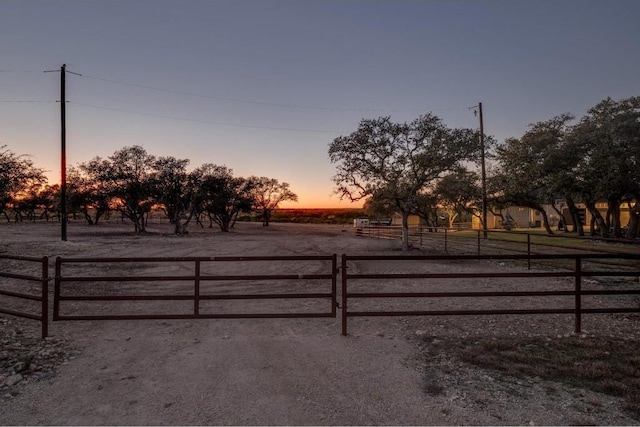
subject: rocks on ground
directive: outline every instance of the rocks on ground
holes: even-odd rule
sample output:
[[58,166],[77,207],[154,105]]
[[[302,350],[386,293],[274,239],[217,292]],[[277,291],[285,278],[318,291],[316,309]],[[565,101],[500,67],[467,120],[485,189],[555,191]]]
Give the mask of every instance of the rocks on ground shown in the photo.
[[25,334],[18,321],[13,319],[0,317],[0,401],[9,400],[20,393],[20,388],[30,381],[46,381],[55,375],[57,366],[75,358],[77,354],[66,341],[53,338],[42,338]]

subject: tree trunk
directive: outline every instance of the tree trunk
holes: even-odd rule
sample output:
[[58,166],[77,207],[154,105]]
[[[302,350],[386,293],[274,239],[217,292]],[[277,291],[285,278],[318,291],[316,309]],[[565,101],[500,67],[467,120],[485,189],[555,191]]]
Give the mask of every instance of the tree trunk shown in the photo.
[[453,229],[454,227],[454,222],[458,215],[458,213],[453,214],[455,215],[448,214],[449,229]]
[[[600,230],[602,237],[609,237],[609,231],[606,223],[600,212],[596,209],[595,202],[591,201],[585,201],[585,205],[591,214]],[[593,233],[593,228],[592,231]]]
[[404,251],[408,251],[409,249],[409,235],[408,222],[409,212],[403,211],[402,214],[402,250]]
[[182,226],[182,235],[188,234],[187,228],[193,218],[197,216],[196,215],[195,210],[191,209],[187,218],[184,222]]
[[211,227],[214,221],[217,224],[222,232],[229,232],[230,225],[232,218],[226,213],[222,214],[209,214],[209,216],[211,223]]
[[584,236],[584,228],[580,219],[579,212],[577,207],[573,199],[573,198],[564,196],[573,222],[573,232],[577,232],[578,236]]
[[541,212],[543,219],[543,223],[544,227],[547,232],[547,234],[553,235],[554,233],[550,225],[549,220],[547,214],[543,209]]
[[608,213],[611,219],[608,222],[609,230],[613,230],[613,237],[619,238],[622,237],[621,229],[620,208],[620,200],[616,198],[617,199],[608,199]]
[[181,236],[185,234],[186,234],[186,228],[185,226],[180,219],[178,219],[174,221],[174,234]]
[[[551,203],[552,208],[558,215],[560,219],[558,220],[561,221],[564,223],[564,219],[561,211],[556,207],[554,203]],[[558,229],[560,229],[559,226]]]
[[97,208],[96,211],[95,215],[94,220],[95,225],[97,225],[101,217],[104,215],[106,216],[105,213],[109,211],[106,209],[101,208]]
[[94,222],[89,213],[87,209],[83,209],[83,211],[82,211],[85,217],[86,222],[87,220],[88,225],[94,225]]
[[198,225],[200,225],[200,227],[204,229],[204,225],[202,221],[201,213],[196,212],[195,215],[195,220]]
[[543,207],[534,207],[534,209],[540,213],[543,218],[543,225],[547,233],[548,234],[553,235],[554,233],[550,226],[547,214]]
[[231,216],[232,220],[231,218],[230,228],[234,228],[235,225],[240,212],[236,212]]

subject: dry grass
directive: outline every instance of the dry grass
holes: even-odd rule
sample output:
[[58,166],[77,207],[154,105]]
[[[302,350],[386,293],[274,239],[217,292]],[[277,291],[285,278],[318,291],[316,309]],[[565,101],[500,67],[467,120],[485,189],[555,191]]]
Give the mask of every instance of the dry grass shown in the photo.
[[634,416],[640,416],[640,341],[635,339],[572,336],[559,338],[527,337],[481,337],[461,339],[434,337],[427,338],[430,357],[434,352],[452,355],[464,362],[495,371],[507,376],[539,378],[563,383],[623,398],[623,407]]

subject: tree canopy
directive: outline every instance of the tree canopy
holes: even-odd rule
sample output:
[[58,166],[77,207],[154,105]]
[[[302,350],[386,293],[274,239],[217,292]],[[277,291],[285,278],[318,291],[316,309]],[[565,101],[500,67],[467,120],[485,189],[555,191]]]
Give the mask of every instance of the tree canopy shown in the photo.
[[[494,212],[511,205],[525,206],[540,211],[548,232],[552,232],[547,214],[550,205],[560,217],[567,214],[555,202],[563,199],[576,233],[583,234],[579,204],[583,205],[591,214],[590,232],[605,237],[637,238],[640,234],[640,96],[618,100],[604,99],[578,120],[566,113],[530,125],[522,136],[509,138],[494,146],[492,137],[485,136],[490,164],[487,182],[489,208]],[[477,169],[480,146],[478,131],[448,128],[437,115],[425,114],[408,123],[395,123],[388,117],[361,120],[354,132],[334,139],[329,146],[329,160],[337,167],[333,180],[338,196],[354,201],[361,200],[377,215],[401,214],[403,219],[403,248],[408,249],[407,219],[410,214],[420,215],[429,226],[438,225],[438,219],[447,216],[450,227],[455,218],[477,213],[481,205],[481,192]],[[74,219],[79,212],[89,224],[96,224],[114,210],[131,221],[137,233],[146,231],[146,218],[152,208],[163,210],[177,234],[185,234],[192,218],[201,225],[203,217],[228,232],[242,212],[259,212],[264,225],[268,225],[273,211],[284,201],[298,201],[288,183],[265,177],[238,177],[226,166],[207,164],[188,170],[189,160],[151,155],[141,146],[134,145],[117,150],[107,158],[98,157],[71,167],[67,176],[67,206]],[[35,166],[29,156],[16,154],[4,145],[0,147],[0,211],[7,220],[35,219],[37,210],[48,219],[52,215],[61,220],[60,186],[48,184],[43,170]],[[629,222],[623,225],[621,211],[625,207],[629,212]]]
[[478,153],[478,142],[477,133],[470,129],[450,129],[436,116],[427,114],[419,117],[410,123],[393,123],[389,117],[362,120],[357,130],[349,135],[336,138],[329,146],[329,157],[332,163],[336,164],[337,172],[334,178],[338,194],[353,201],[374,196],[378,199],[388,200],[403,217],[403,248],[408,250],[408,216],[412,213],[418,212],[426,190],[445,175],[462,167],[464,162],[474,160]]
[[[246,178],[234,176],[233,171],[225,166],[206,164],[188,171],[189,160],[176,158],[172,156],[160,157],[148,153],[143,147],[134,145],[120,149],[107,158],[97,157],[68,168],[67,179],[67,207],[74,219],[79,212],[89,225],[95,225],[111,211],[118,211],[133,224],[135,233],[145,233],[148,213],[153,209],[162,210],[173,225],[175,234],[185,234],[189,223],[194,218],[200,223],[203,216],[219,226],[222,231],[229,231],[240,213],[258,211],[267,219],[282,201],[297,201],[297,195],[290,190],[289,185],[267,177],[254,177]],[[3,145],[0,149],[0,211],[9,221],[11,213],[20,221],[25,215],[32,219],[36,209],[43,210],[43,216],[53,212],[60,220],[60,186],[47,186],[43,170],[35,167],[28,157],[14,154]]]
[[281,183],[276,179],[265,177],[251,177],[254,209],[262,213],[263,226],[268,226],[272,213],[282,202],[289,201],[298,201],[298,196],[290,190],[289,184],[285,182]]

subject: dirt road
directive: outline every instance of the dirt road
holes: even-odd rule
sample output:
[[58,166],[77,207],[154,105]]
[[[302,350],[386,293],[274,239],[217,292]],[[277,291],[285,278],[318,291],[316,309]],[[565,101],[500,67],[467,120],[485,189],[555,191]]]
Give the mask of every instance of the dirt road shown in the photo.
[[[442,391],[434,394],[425,388],[425,380],[430,374],[420,353],[421,335],[456,334],[481,334],[490,327],[492,333],[512,333],[520,327],[521,320],[462,319],[454,320],[407,319],[394,318],[353,320],[348,337],[340,336],[340,319],[199,320],[56,322],[51,327],[52,338],[66,340],[76,355],[59,366],[56,375],[39,381],[26,380],[15,386],[19,393],[0,401],[0,424],[9,425],[435,425],[481,424],[485,425],[564,424],[591,422],[598,424],[638,424],[622,412],[615,398],[544,381],[509,382],[475,368],[452,363],[435,377],[442,381]],[[146,237],[131,236],[127,231],[70,227],[69,242],[58,242],[56,227],[41,225],[37,233],[24,227],[0,228],[3,238],[1,251],[29,255],[151,256],[328,254],[394,252],[399,242],[360,239],[338,227],[304,227],[275,224],[267,229],[251,224],[239,224],[236,233],[224,234],[204,230],[183,238],[168,235],[160,225]],[[570,324],[538,323],[537,333],[570,332]],[[28,332],[37,335],[37,325],[29,323]]]

